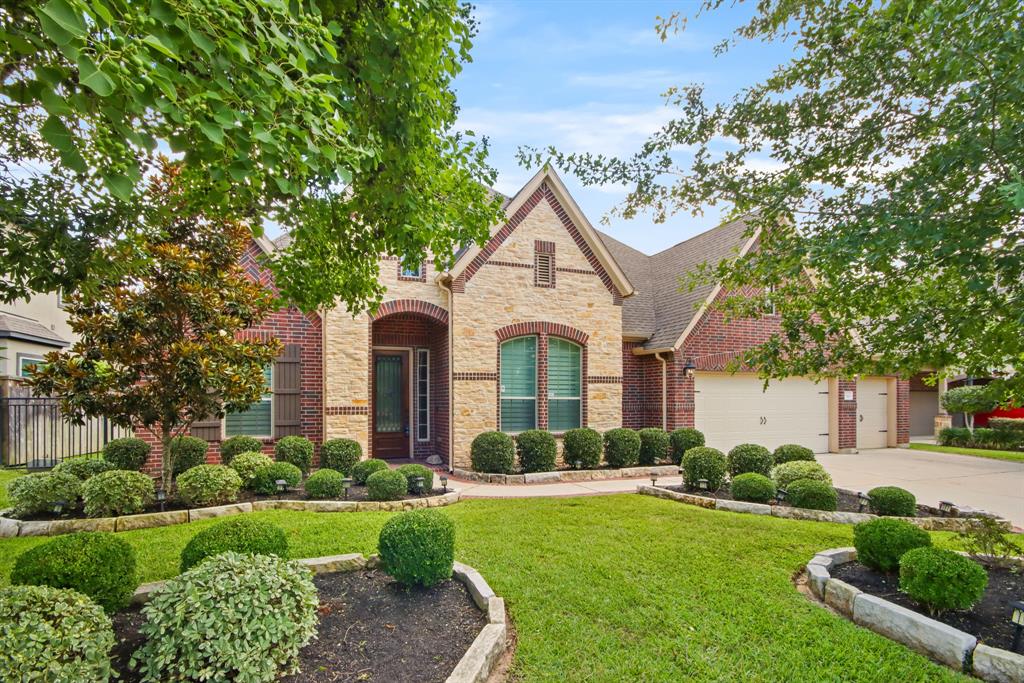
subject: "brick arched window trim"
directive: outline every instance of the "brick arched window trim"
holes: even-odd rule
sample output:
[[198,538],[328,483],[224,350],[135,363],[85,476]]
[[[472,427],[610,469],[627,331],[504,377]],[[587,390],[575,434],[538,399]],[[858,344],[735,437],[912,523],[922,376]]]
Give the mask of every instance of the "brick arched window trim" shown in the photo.
[[495,330],[498,343],[496,347],[496,403],[497,429],[501,429],[501,343],[514,338],[526,336],[537,336],[537,429],[548,431],[548,394],[547,383],[548,339],[553,336],[578,344],[581,350],[581,385],[580,389],[581,409],[581,427],[588,427],[588,345],[589,335],[580,330],[564,324],[544,321],[535,321],[512,324]]
[[412,313],[425,316],[440,324],[447,325],[449,321],[449,312],[433,303],[414,299],[398,299],[382,303],[377,310],[370,315],[370,321],[376,321],[390,315],[402,313]]

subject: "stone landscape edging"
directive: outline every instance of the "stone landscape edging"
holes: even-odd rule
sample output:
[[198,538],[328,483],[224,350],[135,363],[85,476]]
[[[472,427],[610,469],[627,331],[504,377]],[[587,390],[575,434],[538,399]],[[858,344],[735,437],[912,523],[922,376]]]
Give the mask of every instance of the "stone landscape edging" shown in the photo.
[[114,517],[63,519],[43,521],[26,521],[0,516],[0,538],[20,536],[53,536],[82,531],[97,531],[116,532],[181,524],[218,517],[277,509],[298,511],[327,512],[399,511],[431,507],[442,507],[454,504],[462,498],[458,491],[451,491],[442,495],[394,501],[296,500],[278,500],[272,499],[200,508],[147,513]]
[[460,480],[502,485],[517,485],[559,483],[569,483],[623,479],[648,478],[653,472],[659,477],[678,475],[679,465],[652,465],[613,469],[575,470],[562,470],[521,474],[504,474],[484,473],[458,468],[453,468],[452,477]]
[[[853,622],[900,643],[958,671],[972,675],[992,683],[1018,683],[1024,680],[1024,655],[979,643],[975,636],[901,606],[865,592],[839,579],[831,578],[831,568],[856,560],[857,553],[854,547],[828,549],[815,555],[806,565],[808,583],[813,596]],[[1024,566],[1024,559],[1017,562]]]
[[[831,522],[851,525],[880,518],[880,516],[868,513],[833,511],[825,511],[720,499],[673,491],[663,487],[641,484],[636,491],[640,494],[662,498],[706,508],[800,520]],[[930,531],[965,531],[970,517],[887,517],[909,522],[920,528]]]
[[[506,616],[503,598],[497,596],[477,569],[456,561],[453,567],[453,576],[466,586],[477,608],[487,615],[488,621],[447,678],[445,683],[482,683],[487,680],[508,648]],[[301,559],[297,561],[311,569],[314,574],[336,573],[378,568],[380,556],[372,555],[368,558],[358,553],[347,554]],[[139,585],[132,598],[133,604],[143,604],[149,600],[154,592],[165,585],[167,581],[158,581]]]

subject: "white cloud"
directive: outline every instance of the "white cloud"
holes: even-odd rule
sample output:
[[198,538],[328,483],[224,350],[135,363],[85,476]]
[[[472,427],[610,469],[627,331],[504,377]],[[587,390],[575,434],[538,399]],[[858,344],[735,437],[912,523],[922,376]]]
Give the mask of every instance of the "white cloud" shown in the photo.
[[568,80],[571,85],[577,86],[607,88],[619,90],[631,90],[662,91],[670,86],[696,82],[706,82],[707,78],[706,74],[678,72],[661,69],[648,69],[631,71],[600,73],[579,73],[570,75]]

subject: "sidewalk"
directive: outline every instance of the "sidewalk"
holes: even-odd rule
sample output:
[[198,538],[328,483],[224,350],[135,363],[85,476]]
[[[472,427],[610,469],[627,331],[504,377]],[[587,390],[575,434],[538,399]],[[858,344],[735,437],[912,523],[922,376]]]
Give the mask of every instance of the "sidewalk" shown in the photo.
[[[566,483],[514,485],[500,485],[449,479],[449,487],[458,489],[466,498],[516,498],[539,497],[559,497],[624,493],[635,493],[639,484],[650,484],[650,478],[639,479],[619,479]],[[680,476],[658,477],[659,485],[678,485],[683,482]]]

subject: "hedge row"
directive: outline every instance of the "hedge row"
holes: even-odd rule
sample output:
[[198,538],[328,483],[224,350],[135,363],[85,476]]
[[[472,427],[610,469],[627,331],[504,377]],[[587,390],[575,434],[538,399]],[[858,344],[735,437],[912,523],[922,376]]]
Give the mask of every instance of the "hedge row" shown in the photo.
[[1024,421],[1010,418],[990,418],[989,423],[995,428],[976,428],[973,432],[966,428],[947,428],[940,431],[938,441],[939,445],[969,448],[1020,451],[1024,451],[1024,430],[1016,423]]

